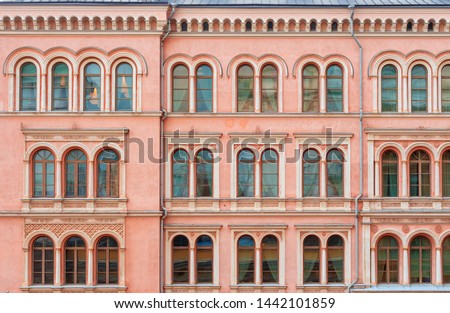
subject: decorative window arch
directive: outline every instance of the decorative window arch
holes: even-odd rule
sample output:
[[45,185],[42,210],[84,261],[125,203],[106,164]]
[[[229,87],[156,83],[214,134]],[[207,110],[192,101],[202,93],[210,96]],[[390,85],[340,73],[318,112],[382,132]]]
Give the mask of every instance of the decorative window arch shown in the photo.
[[261,155],[261,197],[278,197],[279,193],[279,159],[278,154],[275,150],[271,149],[266,149]]
[[431,167],[432,163],[429,155],[426,151],[422,150],[416,150],[410,155],[409,162],[409,176],[410,196],[423,197],[429,197],[431,193]]
[[391,149],[383,152],[382,157],[381,172],[382,176],[382,197],[398,197],[398,190],[399,186],[398,179],[398,172],[399,168],[398,163],[398,154],[393,150]]
[[105,149],[98,153],[96,159],[97,167],[96,173],[97,193],[97,197],[102,197],[115,198],[119,197],[119,165],[120,157],[118,153],[114,150],[110,149]]
[[328,266],[327,281],[330,283],[340,283],[344,282],[344,241],[342,237],[338,235],[333,235],[327,239],[327,259]]
[[255,107],[254,98],[255,100],[254,79],[254,70],[252,66],[248,64],[243,64],[238,67],[237,72],[237,112],[253,112]]
[[189,197],[189,155],[186,151],[182,149],[177,149],[172,155],[172,197]]
[[314,149],[307,149],[303,154],[303,172],[302,170],[303,175],[302,180],[303,178],[303,189],[302,193],[303,197],[318,197],[320,194],[320,162],[321,158],[319,153]]
[[318,67],[314,64],[308,64],[303,68],[302,83],[302,91],[303,95],[302,97],[303,101],[302,108],[302,112],[320,112],[320,86],[319,82],[320,78],[319,71]]
[[20,67],[20,76],[19,83],[20,81],[19,90],[19,111],[38,111],[38,80],[39,82],[37,66],[32,62],[25,62]]
[[399,283],[399,245],[397,240],[395,237],[388,235],[382,237],[379,241],[377,245],[377,283]]
[[243,235],[238,239],[237,246],[238,261],[237,282],[240,283],[255,283],[255,242],[254,238],[249,235]]
[[327,97],[326,95],[327,102],[326,106],[327,108],[327,112],[343,112],[344,102],[343,92],[344,84],[343,74],[343,70],[340,64],[331,64],[326,71],[326,89]]
[[196,283],[213,283],[214,263],[214,246],[212,238],[208,235],[200,235],[196,240],[195,244],[196,252]]
[[337,149],[333,149],[328,151],[326,160],[327,164],[327,197],[342,197],[344,193],[344,187],[343,189],[344,181],[344,158],[341,152]]
[[33,240],[32,247],[32,262],[31,266],[32,272],[32,285],[53,285],[54,281],[54,243],[49,237],[45,236],[40,236]]
[[172,281],[174,284],[179,283],[189,283],[189,241],[187,237],[183,235],[177,235],[172,241]]
[[410,247],[410,283],[432,283],[432,248],[430,240],[426,237],[422,235],[418,235],[411,240]]
[[76,236],[71,236],[65,241],[64,248],[64,270],[65,278],[64,280],[65,284],[86,284],[87,262],[87,253],[86,244],[83,238]]
[[33,164],[32,169],[32,191],[33,197],[55,197],[55,159],[54,155],[50,150],[46,149],[39,149],[34,155],[32,161]]
[[238,165],[237,168],[237,197],[255,197],[255,154],[251,150],[247,149],[243,149],[238,153],[237,160]]
[[119,279],[119,248],[118,243],[116,239],[110,236],[104,236],[97,241],[96,248],[96,284],[117,284]]
[[189,112],[189,70],[187,66],[183,64],[179,64],[174,66],[172,72],[172,112]]
[[397,69],[393,64],[387,64],[382,67],[381,74],[381,112],[398,112],[398,74]]
[[308,235],[303,241],[303,279],[304,283],[320,283],[320,261],[321,245],[320,240],[317,236],[313,235]]
[[64,177],[65,197],[86,197],[87,193],[87,158],[84,152],[78,149],[73,149],[66,154],[65,159],[65,173]]
[[59,62],[53,65],[51,74],[52,78],[51,84],[52,84],[51,91],[51,111],[69,111],[69,96],[70,92],[69,87],[70,78],[69,77],[69,68],[67,64],[63,62]]
[[195,159],[195,163],[196,169],[195,168],[196,186],[196,197],[213,197],[213,162],[214,158],[212,152],[207,149],[202,149],[197,152]]
[[262,271],[262,283],[279,283],[279,242],[276,236],[270,234],[265,236],[264,236],[261,242],[261,248],[262,258],[261,256],[262,263],[261,267]]

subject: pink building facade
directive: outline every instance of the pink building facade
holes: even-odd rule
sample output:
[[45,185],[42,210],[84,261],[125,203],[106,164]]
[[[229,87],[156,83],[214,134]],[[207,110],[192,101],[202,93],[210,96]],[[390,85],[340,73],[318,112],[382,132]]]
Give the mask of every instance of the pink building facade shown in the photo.
[[450,49],[448,7],[446,3],[386,6],[357,3],[354,10],[345,5],[304,4],[300,3],[212,5],[203,0],[194,5],[182,0],[171,6],[165,2],[93,3],[1,2],[0,31],[0,58],[3,74],[0,78],[0,121],[3,131],[0,160],[0,237],[5,247],[0,252],[0,291],[18,292],[305,292],[450,291]]

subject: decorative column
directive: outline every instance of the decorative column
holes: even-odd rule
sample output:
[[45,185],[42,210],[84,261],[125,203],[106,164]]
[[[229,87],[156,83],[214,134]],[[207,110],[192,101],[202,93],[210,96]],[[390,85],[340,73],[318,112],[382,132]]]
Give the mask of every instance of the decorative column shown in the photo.
[[30,168],[30,164],[29,160],[24,160],[24,198],[29,198],[30,188],[30,178],[29,174]]
[[108,73],[106,75],[106,86],[105,90],[106,92],[105,94],[104,111],[108,112],[111,111],[112,108],[111,103],[111,96],[110,98],[111,90],[111,75],[112,74]]
[[371,248],[370,251],[371,263],[370,267],[371,275],[371,283],[372,285],[376,285],[377,283],[377,278],[376,265],[375,252],[375,248]]
[[320,92],[319,96],[320,102],[320,112],[323,113],[327,111],[326,108],[326,86],[325,75],[321,75],[320,78]]
[[195,177],[195,167],[194,160],[189,160],[188,167],[189,165],[189,190],[188,192],[189,198],[195,198],[195,181],[194,183]]
[[189,250],[189,283],[190,285],[194,285],[195,283],[195,262],[195,247],[190,247]]
[[[47,85],[47,75],[44,73],[42,73],[41,76],[41,100],[40,107],[42,112],[45,112],[46,110],[46,94],[45,90]],[[38,100],[39,102],[39,99]],[[39,108],[39,105],[38,106]]]
[[57,286],[61,286],[61,248],[59,247],[58,246],[55,250],[55,267],[56,271],[55,276],[55,281],[54,285]]
[[73,100],[72,109],[75,113],[76,112],[79,110],[78,93],[78,75],[76,72],[73,76]]
[[189,86],[188,84],[189,92],[189,112],[192,113],[196,111],[195,108],[195,87],[194,89],[195,83],[195,77],[194,75],[190,75],[189,78]]
[[[373,111],[374,113],[378,112],[378,102],[382,102],[380,101],[378,101],[378,78],[375,74],[375,76],[371,76],[371,78],[373,81],[372,93],[373,99]],[[380,110],[381,112],[381,107]]]
[[125,284],[125,248],[120,248],[119,251],[119,278],[118,282],[120,286],[124,286]]
[[89,160],[88,163],[88,195],[87,193],[88,198],[94,198],[94,183],[95,185],[94,178],[94,162],[93,160]]
[[8,76],[8,100],[9,98],[8,107],[8,111],[10,112],[14,111],[15,94],[14,91],[14,81],[15,77],[14,73],[9,73]]
[[406,75],[404,75],[402,76],[403,80],[403,84],[402,88],[403,92],[403,100],[402,98],[403,107],[402,112],[408,112],[408,80],[407,82],[408,76]]
[[435,274],[436,272],[435,283],[437,285],[442,285],[443,281],[442,280],[442,261],[441,256],[442,254],[441,247],[436,247],[435,252],[436,250],[436,269]]
[[261,78],[259,74],[258,74],[256,75],[255,76],[254,95],[255,111],[256,113],[260,113],[261,111],[261,83],[260,85]]
[[439,160],[435,160],[434,163],[435,167],[434,188],[434,195],[435,197],[439,197],[440,195],[440,169]]
[[409,267],[408,269],[409,261],[408,248],[403,248],[403,285],[409,285]]
[[255,250],[255,264],[254,269],[255,267],[255,283],[256,285],[260,285],[262,281],[261,264],[261,247],[259,246],[257,246]]
[[432,108],[431,111],[434,112],[439,112],[438,103],[438,77],[437,75],[433,75],[433,90],[432,88],[433,94]]
[[93,247],[89,247],[88,252],[88,273],[87,286],[93,286],[93,280],[94,262],[93,255],[94,255],[93,251]]
[[56,162],[56,181],[55,179],[56,191],[55,198],[61,198],[62,196],[62,192],[61,187],[62,183],[62,163],[60,159],[57,159]]
[[379,160],[378,160],[374,162],[375,164],[374,175],[375,195],[376,197],[380,197],[381,196],[380,191],[380,170],[379,172],[380,167]]
[[255,161],[255,167],[254,180],[255,178],[254,184],[255,188],[254,192],[254,196],[257,198],[261,197],[261,184],[262,186],[261,179],[261,163],[259,159]]
[[23,250],[24,256],[24,275],[23,286],[29,286],[29,250],[28,248],[24,248]]
[[320,275],[320,284],[325,285],[327,284],[327,251],[325,247],[321,247],[320,252],[320,268],[321,266]]
[[407,197],[408,194],[407,189],[407,180],[408,182],[407,173],[407,160],[402,160],[401,164],[402,168],[402,197]]
[[121,198],[125,198],[125,190],[126,182],[125,167],[125,163],[123,159],[122,158],[119,162],[120,170],[120,178],[119,197]]
[[135,98],[137,102],[137,109],[135,109],[139,112],[142,112],[142,74],[138,74],[137,77],[137,90],[136,88],[134,89],[135,93]]
[[320,161],[320,196],[321,198],[325,198],[327,196],[326,183],[326,161],[322,159]]

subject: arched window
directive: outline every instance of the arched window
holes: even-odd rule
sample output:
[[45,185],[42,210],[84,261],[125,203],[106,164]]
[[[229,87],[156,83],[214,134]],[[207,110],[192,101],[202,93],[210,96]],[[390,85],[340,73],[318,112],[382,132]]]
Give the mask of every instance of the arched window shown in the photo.
[[251,32],[252,30],[252,23],[251,21],[247,21],[245,24],[245,31],[247,32]]
[[213,100],[213,75],[211,67],[207,65],[202,65],[197,68],[196,77],[196,112],[212,112]]
[[55,164],[54,155],[48,150],[43,149],[38,151],[33,158],[33,197],[55,197]]
[[85,66],[84,72],[84,111],[100,111],[101,97],[101,70],[99,65],[95,63],[90,63]]
[[66,155],[65,162],[65,197],[86,197],[86,190],[87,162],[86,155],[80,150],[72,150]]
[[188,68],[183,65],[178,65],[173,69],[172,84],[173,97],[172,102],[172,112],[189,112],[189,75]]
[[98,241],[96,249],[97,261],[97,284],[118,284],[118,255],[119,251],[117,242],[113,237],[108,236],[102,238]]
[[341,67],[338,65],[332,65],[328,67],[326,76],[327,86],[327,112],[343,112],[343,75]]
[[397,112],[398,108],[398,79],[397,70],[395,66],[391,65],[387,65],[382,68],[381,75],[381,112]]
[[242,65],[238,70],[238,79],[237,84],[238,92],[237,94],[238,112],[254,112],[254,73],[252,68],[248,65]]
[[328,262],[328,282],[344,282],[344,243],[343,238],[337,235],[334,235],[329,238],[327,242]]
[[255,243],[253,238],[248,235],[244,235],[239,238],[238,243],[238,283],[255,283]]
[[181,25],[181,30],[182,32],[186,32],[187,30],[187,22],[182,22]]
[[318,24],[314,21],[313,20],[310,24],[310,29],[311,33],[312,31],[316,31],[317,25]]
[[422,236],[417,236],[411,241],[410,248],[410,279],[411,283],[431,283],[431,259],[432,261],[431,252],[431,243],[426,237]]
[[189,242],[187,238],[182,235],[178,235],[173,239],[172,246],[172,273],[173,273],[172,277],[173,283],[189,283]]
[[328,152],[327,157],[327,197],[339,197],[343,196],[343,157],[341,152],[337,149],[333,149]]
[[334,32],[338,30],[338,24],[335,20],[332,24],[331,30]]
[[427,91],[428,86],[427,79],[427,69],[422,65],[417,65],[413,67],[411,74],[411,108],[412,112],[427,112],[427,102],[428,104]]
[[115,98],[116,104],[115,109],[118,111],[132,111],[133,93],[133,70],[130,64],[126,63],[122,63],[117,66],[116,71],[116,100]]
[[273,21],[269,21],[267,24],[267,31],[270,32],[274,30],[274,25]]
[[312,149],[309,149],[304,152],[303,157],[303,197],[318,197],[320,188],[319,187],[320,160],[320,156],[316,150]]
[[397,240],[391,236],[384,236],[378,243],[377,247],[378,271],[378,276],[377,283],[399,283],[399,249]]
[[450,150],[448,150],[443,153],[442,160],[442,193],[443,197],[450,197]]
[[303,94],[302,99],[303,99],[303,103],[302,112],[319,112],[320,110],[319,82],[319,71],[317,67],[313,65],[307,65],[303,70],[303,76],[302,74],[303,82],[302,90]]
[[35,239],[32,246],[32,284],[54,284],[54,249],[52,240],[44,236],[42,236]]
[[443,67],[441,75],[441,108],[442,112],[450,112],[450,65],[447,65]]
[[97,197],[108,197],[117,198],[119,195],[119,156],[115,151],[108,149],[109,150],[104,150],[98,155],[97,160]]
[[203,32],[208,32],[209,30],[209,23],[205,21],[205,22],[202,23]]
[[202,235],[197,238],[196,243],[196,283],[213,283],[213,242],[210,236]]
[[383,197],[398,197],[398,158],[396,153],[392,150],[388,150],[383,153],[382,158],[382,193]]
[[412,22],[408,22],[407,25],[406,31],[408,31],[409,32],[413,30],[413,23]]
[[52,77],[52,111],[63,111],[68,110],[69,94],[69,90],[68,86],[69,82],[69,71],[68,66],[64,63],[60,62],[53,66]]
[[255,158],[254,153],[247,149],[243,149],[245,150],[240,151],[238,155],[238,182],[237,193],[238,197],[254,197],[255,173]]
[[278,197],[278,155],[273,149],[268,149],[263,152],[261,160],[262,172],[262,180],[261,193],[263,197]]
[[426,197],[430,197],[430,186],[431,164],[430,157],[424,150],[418,150],[411,154],[410,159],[410,196]]
[[271,65],[267,65],[262,69],[261,86],[261,108],[262,112],[278,112],[278,72],[275,66]]
[[188,155],[186,151],[181,149],[174,152],[172,159],[172,197],[189,197],[189,159]]
[[212,183],[213,177],[213,156],[210,150],[203,149],[198,152],[195,159],[196,171],[196,197],[211,197],[213,194],[213,181]]
[[434,30],[434,23],[433,22],[429,22],[428,25],[428,32],[433,32]]
[[448,237],[444,240],[442,248],[443,262],[443,283],[450,283],[450,237]]
[[262,240],[261,244],[262,256],[262,283],[278,283],[279,273],[279,248],[278,239],[273,235],[266,235]]
[[65,284],[86,284],[86,246],[84,241],[81,237],[73,236],[68,239],[65,244]]
[[37,71],[36,67],[33,63],[29,62],[22,65],[20,71],[20,88],[19,111],[35,111],[37,108]]
[[304,283],[320,283],[320,241],[318,237],[313,235],[309,235],[304,239],[303,244],[303,276]]

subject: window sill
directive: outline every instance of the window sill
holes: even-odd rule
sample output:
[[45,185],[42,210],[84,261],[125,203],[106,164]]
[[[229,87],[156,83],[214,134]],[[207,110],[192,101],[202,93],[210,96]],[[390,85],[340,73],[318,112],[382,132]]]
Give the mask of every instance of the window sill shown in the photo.
[[127,198],[24,198],[22,201],[22,213],[46,212],[50,213],[73,212],[79,213],[108,212],[121,212],[126,211],[127,207],[126,205],[128,200]]
[[250,292],[259,293],[263,292],[278,293],[285,293],[287,288],[285,285],[273,284],[238,284],[236,285],[231,285],[230,288],[231,293],[246,293]]
[[220,285],[208,284],[197,284],[193,285],[187,284],[174,284],[170,285],[165,285],[164,288],[164,292],[169,293],[193,293],[200,292],[219,293],[221,287]]
[[19,288],[25,293],[62,293],[66,292],[83,293],[107,292],[110,293],[121,293],[126,292],[127,288],[126,286],[116,285],[96,285],[92,286],[82,285],[64,285],[60,286],[50,285],[29,285],[31,286],[26,286]]

